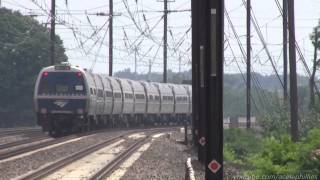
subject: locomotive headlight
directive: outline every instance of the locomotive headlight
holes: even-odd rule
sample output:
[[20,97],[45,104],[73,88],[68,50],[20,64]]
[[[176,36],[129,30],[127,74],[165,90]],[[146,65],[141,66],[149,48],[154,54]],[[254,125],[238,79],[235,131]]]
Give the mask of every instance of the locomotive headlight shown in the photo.
[[41,108],[40,111],[42,114],[46,114],[47,113],[47,109],[45,108]]
[[77,109],[77,113],[79,114],[83,114],[84,112],[84,110],[82,109]]

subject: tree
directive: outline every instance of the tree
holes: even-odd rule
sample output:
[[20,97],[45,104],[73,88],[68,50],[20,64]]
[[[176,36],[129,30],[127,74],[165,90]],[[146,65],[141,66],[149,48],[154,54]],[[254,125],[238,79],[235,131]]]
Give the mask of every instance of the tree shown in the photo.
[[[49,44],[50,42],[48,29],[43,26],[33,18],[24,16],[18,12],[3,8],[0,8],[0,73],[1,71],[0,80],[1,84],[0,85],[0,113],[2,125],[13,126],[16,124],[27,124],[23,121],[33,122],[32,101],[34,86],[37,76],[42,67],[50,65]],[[56,40],[56,62],[66,61],[67,59],[61,40],[57,35]]]

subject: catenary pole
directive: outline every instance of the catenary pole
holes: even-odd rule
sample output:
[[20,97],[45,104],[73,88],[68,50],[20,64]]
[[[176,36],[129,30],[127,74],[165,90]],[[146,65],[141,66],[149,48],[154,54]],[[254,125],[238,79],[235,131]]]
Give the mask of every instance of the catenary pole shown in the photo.
[[247,22],[246,20],[247,26],[247,64],[247,101],[246,99],[247,105],[247,122],[246,127],[249,129],[251,126],[251,88],[251,20],[250,22],[251,16],[251,0],[247,0]]
[[109,0],[109,76],[112,76],[113,74],[113,0]]
[[55,34],[55,22],[56,12],[55,8],[56,4],[55,5],[55,0],[51,0],[51,11],[50,15],[51,17],[51,21],[50,38],[50,61],[51,65],[54,65],[55,63],[55,39],[56,41]]
[[163,82],[166,83],[167,83],[167,19],[168,11],[167,7],[168,3],[168,0],[164,0],[164,34],[163,38],[164,42],[163,57],[164,62],[162,63],[164,64],[163,67],[164,68],[163,71]]
[[283,68],[284,66],[283,73],[283,79],[284,85],[283,96],[285,104],[287,103],[288,97],[288,60],[288,49],[287,45],[288,41],[288,0],[283,0],[283,37]]
[[295,26],[294,5],[294,0],[290,0],[289,2],[288,0],[288,12],[289,32],[289,54],[290,74],[290,97],[291,125],[291,136],[293,141],[298,141],[299,134],[298,129],[298,104],[297,87],[297,83],[296,62],[296,55],[295,34]]

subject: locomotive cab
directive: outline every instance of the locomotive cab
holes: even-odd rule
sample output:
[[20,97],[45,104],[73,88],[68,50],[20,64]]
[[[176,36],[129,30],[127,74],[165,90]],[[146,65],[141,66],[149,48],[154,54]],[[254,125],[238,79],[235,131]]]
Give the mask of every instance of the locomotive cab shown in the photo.
[[70,131],[76,131],[82,128],[76,125],[84,126],[86,117],[88,98],[88,90],[85,79],[85,72],[78,68],[65,64],[61,64],[43,69],[40,73],[37,80],[35,92],[35,108],[37,115],[37,124],[42,126],[43,130],[55,135]]

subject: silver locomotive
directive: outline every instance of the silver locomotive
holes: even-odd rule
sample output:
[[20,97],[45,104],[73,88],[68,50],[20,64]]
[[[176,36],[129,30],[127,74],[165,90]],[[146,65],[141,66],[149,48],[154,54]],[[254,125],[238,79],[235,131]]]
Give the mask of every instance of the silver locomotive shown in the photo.
[[105,127],[124,127],[146,125],[157,125],[176,124],[186,122],[190,122],[191,116],[191,101],[192,89],[190,85],[165,84],[161,83],[135,81],[111,77],[105,75],[92,73],[84,69],[64,63],[59,65],[51,66],[42,69],[37,79],[35,87],[34,98],[35,111],[37,116],[37,124],[41,126],[43,130],[53,136],[59,135],[65,133],[76,132]]

